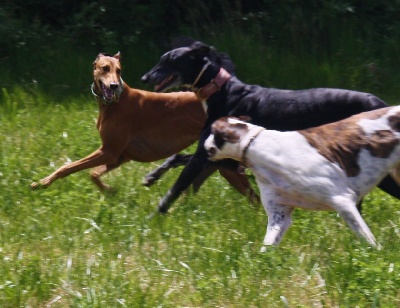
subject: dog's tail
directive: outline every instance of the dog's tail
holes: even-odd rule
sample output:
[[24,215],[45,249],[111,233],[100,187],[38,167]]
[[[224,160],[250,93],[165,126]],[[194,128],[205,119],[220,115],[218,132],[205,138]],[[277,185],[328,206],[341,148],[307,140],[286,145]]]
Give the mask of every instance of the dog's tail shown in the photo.
[[[174,49],[182,47],[193,47],[191,48],[202,46],[207,46],[207,45],[200,41],[199,41],[187,36],[179,36],[171,39],[170,44],[170,49]],[[235,74],[235,66],[233,62],[227,53],[223,53],[219,52],[213,47],[212,46],[212,51],[214,54],[216,61],[218,61],[221,66],[222,67],[232,75],[234,76]]]

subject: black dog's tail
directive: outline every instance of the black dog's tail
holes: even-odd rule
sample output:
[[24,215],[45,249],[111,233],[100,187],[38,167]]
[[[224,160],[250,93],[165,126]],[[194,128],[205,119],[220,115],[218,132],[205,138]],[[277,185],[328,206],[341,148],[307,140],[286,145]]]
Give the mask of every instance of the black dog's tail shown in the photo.
[[[175,37],[171,39],[170,46],[171,49],[174,49],[182,47],[193,47],[191,48],[202,46],[207,46],[207,45],[200,41],[199,41],[187,36],[178,36],[180,37]],[[228,54],[218,52],[213,46],[212,48],[212,52],[215,59],[221,66],[222,67],[232,75],[235,75],[235,66]]]

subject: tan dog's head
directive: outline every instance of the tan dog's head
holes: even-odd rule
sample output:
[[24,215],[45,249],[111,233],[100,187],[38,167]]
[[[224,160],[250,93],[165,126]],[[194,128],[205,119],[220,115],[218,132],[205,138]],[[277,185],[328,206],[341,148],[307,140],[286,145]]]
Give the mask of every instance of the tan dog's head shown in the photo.
[[122,90],[121,71],[120,56],[119,52],[113,56],[109,54],[100,53],[96,58],[93,63],[94,67],[93,69],[94,87],[94,93],[103,99],[108,103],[111,103],[117,101]]

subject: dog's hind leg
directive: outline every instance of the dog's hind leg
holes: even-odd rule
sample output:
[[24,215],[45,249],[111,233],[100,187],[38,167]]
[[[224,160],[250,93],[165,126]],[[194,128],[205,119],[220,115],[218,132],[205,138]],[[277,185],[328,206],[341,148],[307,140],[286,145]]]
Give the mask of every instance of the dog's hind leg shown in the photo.
[[145,186],[149,186],[153,185],[156,181],[160,179],[162,175],[168,171],[169,169],[178,167],[179,166],[186,165],[187,163],[190,159],[192,155],[186,154],[174,154],[174,155],[165,160],[165,162],[159,167],[148,173],[144,180],[142,184]]
[[346,197],[338,196],[334,198],[334,203],[333,208],[337,210],[340,215],[345,221],[350,228],[360,237],[365,240],[374,247],[380,249],[380,245],[376,241],[374,236],[365,222],[362,217],[358,210],[357,210],[355,202]]
[[112,191],[112,188],[101,180],[101,176],[102,176],[106,173],[110,172],[112,170],[117,168],[123,164],[124,163],[130,160],[130,159],[122,157],[121,157],[119,161],[115,164],[107,164],[99,166],[91,170],[90,175],[93,182],[93,183],[97,185],[101,191]]

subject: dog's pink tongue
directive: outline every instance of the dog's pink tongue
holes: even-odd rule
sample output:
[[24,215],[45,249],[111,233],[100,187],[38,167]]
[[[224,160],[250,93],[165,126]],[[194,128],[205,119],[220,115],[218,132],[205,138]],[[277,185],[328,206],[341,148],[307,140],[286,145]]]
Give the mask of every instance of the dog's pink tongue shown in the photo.
[[110,89],[106,89],[106,92],[105,92],[107,99],[112,99],[113,97],[114,91]]
[[106,97],[104,98],[111,99],[113,98],[114,91],[110,89],[103,85],[103,95]]

